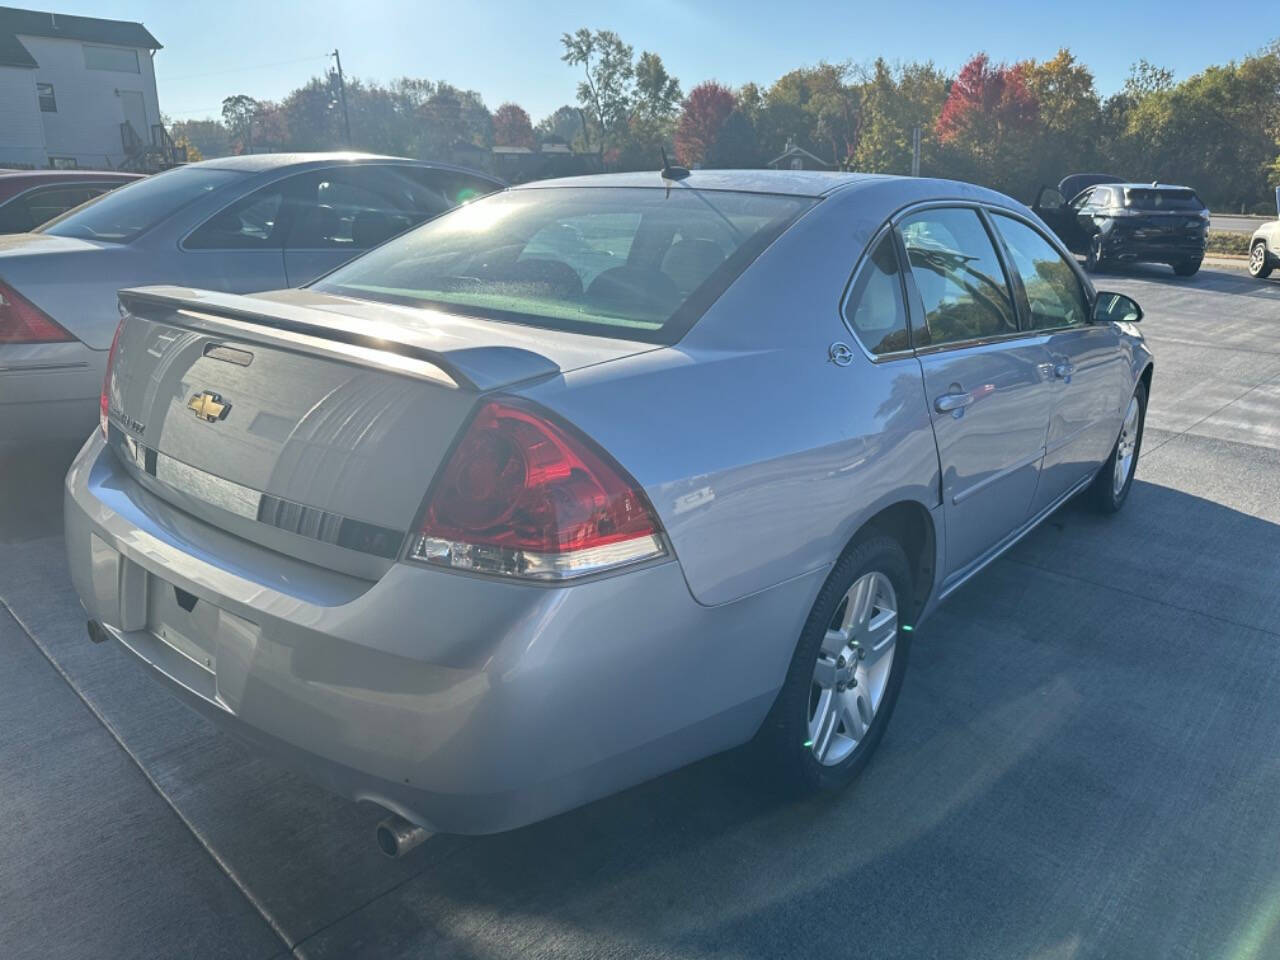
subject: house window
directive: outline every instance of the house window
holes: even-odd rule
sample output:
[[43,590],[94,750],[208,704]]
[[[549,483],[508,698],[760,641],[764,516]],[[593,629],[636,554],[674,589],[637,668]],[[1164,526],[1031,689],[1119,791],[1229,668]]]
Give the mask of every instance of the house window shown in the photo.
[[57,108],[53,84],[47,83],[36,83],[40,111],[46,112],[57,113]]
[[136,49],[115,47],[83,45],[86,69],[101,70],[118,72],[141,73]]

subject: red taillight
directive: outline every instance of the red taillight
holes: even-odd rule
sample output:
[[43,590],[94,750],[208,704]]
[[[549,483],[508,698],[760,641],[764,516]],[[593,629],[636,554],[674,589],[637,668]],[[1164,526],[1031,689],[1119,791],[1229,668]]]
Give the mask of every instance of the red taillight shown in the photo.
[[432,488],[410,554],[412,558],[453,567],[539,579],[565,579],[664,554],[660,525],[640,488],[589,441],[536,408],[512,400],[487,401],[476,414]]
[[110,398],[109,396],[113,366],[116,355],[120,334],[124,324],[124,319],[122,318],[115,331],[108,355],[100,397],[100,428],[105,439],[108,435],[109,409]]
[[0,282],[0,343],[45,343],[74,341],[74,337],[51,318],[7,284]]

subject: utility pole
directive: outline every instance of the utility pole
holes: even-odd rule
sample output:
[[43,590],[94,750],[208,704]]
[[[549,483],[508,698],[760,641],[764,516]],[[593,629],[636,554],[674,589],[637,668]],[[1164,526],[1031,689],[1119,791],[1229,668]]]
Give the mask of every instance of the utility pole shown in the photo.
[[345,84],[339,51],[336,47],[331,56],[336,60],[336,72],[338,83],[338,92],[343,115],[346,145],[351,148],[352,142],[347,103],[345,92]]
[[912,177],[918,177],[920,173],[921,141],[921,127],[916,125],[913,129],[913,149],[911,173]]

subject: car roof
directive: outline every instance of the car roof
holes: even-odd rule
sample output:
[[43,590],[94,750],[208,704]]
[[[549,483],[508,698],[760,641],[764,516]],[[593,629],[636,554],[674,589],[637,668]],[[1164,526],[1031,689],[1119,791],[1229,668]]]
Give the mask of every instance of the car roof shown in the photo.
[[146,175],[119,171],[99,170],[77,168],[65,170],[0,170],[0,182],[9,182],[14,180],[45,181],[54,181],[62,179],[79,180],[110,180],[117,179],[123,181],[141,178]]
[[552,187],[650,187],[659,188],[676,183],[695,189],[779,194],[809,197],[819,197],[853,184],[874,179],[898,179],[881,175],[826,171],[735,169],[692,170],[680,181],[664,181],[657,170],[610,174],[598,174],[529,182],[513,188],[522,190]]
[[231,156],[201,161],[186,166],[238,171],[248,173],[260,173],[288,167],[306,168],[310,166],[322,166],[342,162],[358,163],[379,162],[392,162],[427,168],[447,170],[473,175],[497,183],[503,183],[500,179],[481,171],[452,165],[416,160],[410,158],[355,152],[309,152],[305,153],[272,153]]

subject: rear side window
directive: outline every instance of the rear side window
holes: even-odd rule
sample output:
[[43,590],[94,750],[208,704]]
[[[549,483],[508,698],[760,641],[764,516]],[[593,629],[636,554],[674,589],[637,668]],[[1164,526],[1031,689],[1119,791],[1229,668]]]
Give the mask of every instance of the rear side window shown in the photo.
[[910,345],[907,329],[906,311],[896,247],[892,233],[883,237],[864,261],[857,275],[846,306],[845,315],[862,344],[870,353],[879,355],[908,349]]
[[1018,329],[1010,290],[991,239],[976,211],[968,208],[926,210],[903,219],[900,227],[914,281],[923,305],[923,327],[913,330],[914,344],[921,348],[1016,333]]
[[195,166],[176,168],[126,185],[107,194],[88,206],[73,210],[43,226],[36,231],[53,235],[125,244],[181,209],[244,177],[241,172]]
[[378,164],[342,166],[310,175],[296,193],[297,210],[285,247],[292,249],[336,249],[355,252],[372,248],[407,230],[454,207],[496,189],[496,184],[452,171]]
[[259,190],[216,214],[198,228],[182,242],[186,249],[236,250],[280,247],[282,240],[280,233],[280,214],[284,201],[285,184],[277,183]]
[[1073,269],[1049,242],[1037,231],[1020,220],[994,213],[993,220],[1005,243],[1027,298],[1031,329],[1048,329],[1084,323],[1088,316],[1087,302],[1079,280]]
[[503,192],[462,206],[344,266],[315,285],[316,289],[360,298],[430,306],[472,316],[536,326],[661,343],[674,343],[764,248],[814,202],[813,198],[678,188],[553,187]]

